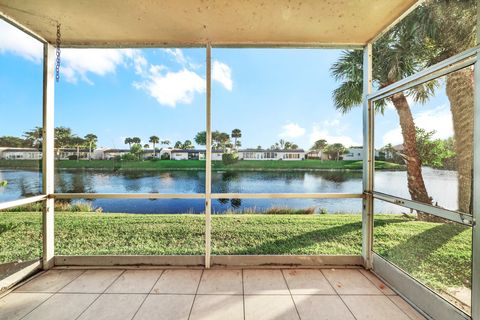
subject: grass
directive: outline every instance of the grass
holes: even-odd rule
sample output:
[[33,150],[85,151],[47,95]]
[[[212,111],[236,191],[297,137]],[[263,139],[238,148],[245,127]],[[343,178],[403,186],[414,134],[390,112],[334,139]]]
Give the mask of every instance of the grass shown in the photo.
[[[204,215],[173,215],[76,213],[58,212],[55,218],[55,235],[56,255],[168,255],[172,254],[201,255],[204,249]],[[361,251],[361,216],[356,214],[288,215],[229,214],[212,216],[212,253],[240,255],[255,254],[314,255],[359,255]],[[433,288],[441,290],[448,287],[470,287],[471,229],[451,223],[447,224],[422,222],[400,215],[376,215],[374,250],[379,254]],[[41,253],[41,213],[30,213],[0,212],[0,262],[27,260],[39,257]]]
[[[72,160],[61,160],[56,162],[56,167],[63,169],[87,169],[110,170],[205,170],[205,161],[199,160],[156,160],[134,161],[94,160],[82,160],[78,161]],[[250,170],[329,170],[335,169],[354,170],[362,170],[362,161],[339,161],[327,160],[323,161],[315,160],[292,161],[258,160],[243,160],[226,166],[222,161],[212,161],[212,166],[213,170],[237,171]],[[39,161],[29,160],[0,160],[0,168],[23,169],[37,169],[41,167]],[[377,170],[403,170],[405,166],[383,161],[376,161],[375,164]]]

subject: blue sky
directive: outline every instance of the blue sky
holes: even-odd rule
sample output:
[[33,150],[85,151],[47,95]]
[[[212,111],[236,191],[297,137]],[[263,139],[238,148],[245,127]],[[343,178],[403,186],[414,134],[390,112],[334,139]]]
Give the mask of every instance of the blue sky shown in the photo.
[[[55,126],[68,126],[79,136],[94,132],[99,138],[98,146],[124,148],[124,137],[139,136],[145,143],[152,134],[171,141],[193,139],[196,133],[205,129],[205,49],[63,49],[61,79],[55,88]],[[339,84],[330,77],[329,68],[342,52],[338,50],[290,49],[212,49],[212,129],[228,132],[235,128],[242,129],[242,147],[268,147],[282,138],[296,143],[307,150],[315,140],[323,138],[330,143],[340,142],[347,146],[362,144],[362,108],[356,108],[344,116],[334,109],[331,97],[333,91]],[[41,124],[42,82],[42,45],[4,22],[0,20],[0,108],[1,116],[0,135],[21,135],[24,131]],[[417,126],[437,131],[437,137],[445,138],[452,135],[451,116],[443,85],[428,103],[421,106],[411,103]],[[395,110],[390,105],[383,116],[377,116],[375,136],[377,148],[389,142],[396,144],[402,142]]]

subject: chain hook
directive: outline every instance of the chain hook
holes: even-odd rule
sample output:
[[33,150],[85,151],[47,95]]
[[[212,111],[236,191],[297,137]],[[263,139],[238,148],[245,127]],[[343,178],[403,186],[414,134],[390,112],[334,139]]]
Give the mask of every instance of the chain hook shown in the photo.
[[61,52],[61,48],[60,50],[61,42],[61,26],[58,22],[57,24],[56,43],[56,82],[59,82],[60,76],[60,70],[61,56],[60,58]]

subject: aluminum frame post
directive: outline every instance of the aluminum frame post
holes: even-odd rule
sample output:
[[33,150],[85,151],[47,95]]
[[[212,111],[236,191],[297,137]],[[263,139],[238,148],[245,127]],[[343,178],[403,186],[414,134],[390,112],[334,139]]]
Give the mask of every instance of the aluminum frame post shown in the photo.
[[372,44],[370,43],[365,46],[363,54],[363,95],[364,99],[363,106],[363,172],[362,181],[364,197],[362,208],[362,254],[364,261],[364,267],[368,269],[372,269],[373,223],[373,198],[372,194],[373,190],[374,158],[373,135],[373,114],[372,105],[368,97],[371,93],[372,89]]
[[205,268],[210,268],[211,264],[211,189],[211,156],[212,152],[211,147],[212,143],[211,130],[211,45],[207,43],[206,52],[206,122],[206,163],[205,186]]
[[43,128],[42,132],[43,136],[42,153],[42,183],[43,193],[47,198],[44,203],[43,214],[43,248],[42,263],[43,269],[48,269],[54,266],[54,198],[50,197],[54,192],[54,159],[55,155],[54,146],[54,95],[55,73],[55,66],[56,56],[55,47],[47,43],[44,46],[43,85]]
[[[474,148],[473,161],[473,215],[472,242],[472,291],[471,300],[472,320],[480,320],[480,228],[479,224],[480,216],[480,91],[480,58],[477,52],[476,61],[474,68],[474,138],[473,144]],[[477,45],[480,45],[480,1],[477,1]]]

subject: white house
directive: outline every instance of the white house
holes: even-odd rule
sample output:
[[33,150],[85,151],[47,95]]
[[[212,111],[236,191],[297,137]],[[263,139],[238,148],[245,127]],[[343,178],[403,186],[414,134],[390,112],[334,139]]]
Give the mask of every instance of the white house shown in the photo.
[[[356,161],[363,160],[364,153],[363,146],[353,146],[349,148],[348,149],[348,153],[344,154],[343,156],[343,160],[351,160]],[[378,150],[375,150],[375,157],[379,157],[380,153]]]
[[[192,149],[187,150],[177,149],[173,149],[170,153],[170,159],[175,160],[205,160],[206,155],[206,151],[204,150]],[[212,150],[212,160],[222,160],[223,151],[219,150]]]
[[238,151],[239,155],[239,159],[244,160],[304,160],[306,155],[305,151],[303,149],[291,150],[281,150],[259,149],[244,149]]
[[102,149],[97,149],[93,151],[92,156],[93,159],[100,160],[110,160],[124,155],[130,152],[130,150],[128,149],[118,149],[104,148],[100,148]]
[[35,148],[14,148],[6,147],[4,148],[0,148],[0,159],[13,160],[38,160],[42,159],[42,151]]
[[[6,147],[4,148],[0,148],[0,159],[17,160],[38,160],[42,159],[42,150],[34,148],[14,148]],[[61,148],[59,149],[55,149],[55,158],[62,160],[67,160],[73,157],[78,157],[78,159],[88,159],[89,153],[89,149],[65,148]]]

